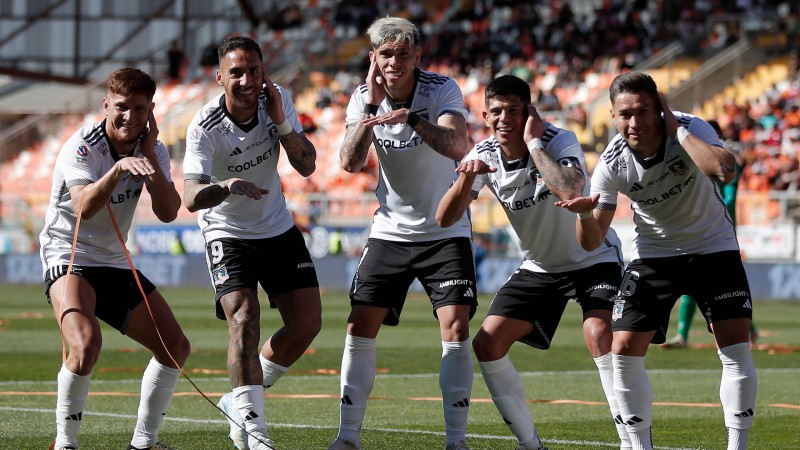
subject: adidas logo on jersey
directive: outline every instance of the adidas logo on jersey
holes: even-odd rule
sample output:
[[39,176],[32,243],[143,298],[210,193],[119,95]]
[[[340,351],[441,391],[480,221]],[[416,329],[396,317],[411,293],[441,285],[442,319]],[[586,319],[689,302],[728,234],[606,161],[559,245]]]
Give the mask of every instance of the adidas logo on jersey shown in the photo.
[[473,290],[470,288],[468,288],[463,295],[466,298],[474,298],[475,295],[474,294]]
[[239,147],[235,147],[235,148],[230,154],[230,156],[235,156],[240,155],[243,153],[241,149]]
[[640,184],[637,182],[635,182],[632,187],[631,186],[630,192],[636,192],[641,190],[645,188]]
[[743,305],[743,308],[750,309],[752,309],[752,304],[750,299],[747,299]]

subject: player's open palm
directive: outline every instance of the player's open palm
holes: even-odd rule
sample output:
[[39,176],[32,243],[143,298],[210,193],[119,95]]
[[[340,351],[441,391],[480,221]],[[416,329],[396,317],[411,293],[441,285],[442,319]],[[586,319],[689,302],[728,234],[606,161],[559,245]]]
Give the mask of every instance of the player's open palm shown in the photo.
[[140,149],[145,156],[149,158],[155,158],[155,147],[159,131],[153,110],[154,110],[154,103],[150,111],[148,119],[148,128],[142,135],[140,142]]
[[263,79],[265,95],[266,95],[265,109],[270,118],[277,124],[285,123],[286,118],[283,109],[282,100],[279,92],[274,84],[266,73],[266,71],[263,71]]
[[460,163],[456,168],[456,172],[460,173],[464,173],[466,175],[478,175],[496,172],[498,168],[490,166],[484,162],[480,160],[471,160]]
[[121,159],[116,163],[121,173],[129,173],[135,177],[147,177],[154,174],[155,170],[149,160],[143,157],[126,157]]
[[572,212],[577,213],[589,212],[596,208],[599,200],[599,194],[586,197],[577,197],[569,200],[565,200],[554,202],[555,206],[561,207],[567,209]]
[[535,138],[542,138],[545,129],[545,125],[536,108],[532,105],[528,105],[528,118],[526,121],[523,138],[527,142]]
[[386,94],[386,90],[381,76],[381,72],[378,64],[376,55],[373,53],[370,54],[370,66],[366,80],[366,84],[368,91],[368,103],[378,105],[385,99]]
[[231,194],[246,196],[255,200],[259,200],[270,191],[266,189],[260,188],[253,183],[249,181],[237,178],[232,178],[225,181]]

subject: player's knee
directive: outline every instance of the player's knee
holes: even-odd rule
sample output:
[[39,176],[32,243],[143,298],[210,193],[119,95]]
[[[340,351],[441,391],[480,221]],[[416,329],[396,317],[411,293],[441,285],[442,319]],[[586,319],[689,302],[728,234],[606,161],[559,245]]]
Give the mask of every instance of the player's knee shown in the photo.
[[479,361],[492,361],[501,358],[503,355],[496,356],[497,351],[498,351],[491,338],[488,334],[480,330],[473,339],[472,344],[473,350],[476,356]]
[[173,346],[172,354],[176,361],[182,367],[190,354],[191,350],[191,345],[188,339],[185,335],[181,334],[180,338],[176,339]]
[[82,336],[69,343],[69,354],[68,358],[71,362],[75,373],[89,373],[98,360],[102,345],[102,341],[100,337],[95,334],[90,336]]
[[300,343],[305,343],[310,344],[321,330],[322,320],[320,316],[310,316],[286,325],[287,334],[294,340]]

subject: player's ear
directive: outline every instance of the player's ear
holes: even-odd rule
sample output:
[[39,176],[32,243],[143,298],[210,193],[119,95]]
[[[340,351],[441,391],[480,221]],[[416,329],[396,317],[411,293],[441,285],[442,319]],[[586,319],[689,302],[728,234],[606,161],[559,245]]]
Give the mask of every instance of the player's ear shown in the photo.
[[219,69],[216,72],[216,80],[218,85],[223,86],[224,86],[222,79],[222,75]]

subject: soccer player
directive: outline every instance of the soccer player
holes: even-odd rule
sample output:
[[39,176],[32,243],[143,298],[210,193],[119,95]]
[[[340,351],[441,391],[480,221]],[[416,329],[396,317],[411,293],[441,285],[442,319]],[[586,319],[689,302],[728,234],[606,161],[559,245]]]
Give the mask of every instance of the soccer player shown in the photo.
[[734,156],[724,148],[712,127],[700,118],[671,110],[650,76],[635,71],[615,77],[610,89],[612,119],[619,132],[611,141],[602,155],[591,179],[591,196],[556,203],[578,213],[592,212],[592,216],[576,222],[578,238],[584,248],[590,250],[602,244],[614,215],[618,192],[630,197],[637,233],[632,248],[631,260],[625,271],[612,316],[613,341],[614,389],[634,450],[653,449],[651,432],[653,395],[645,367],[645,356],[649,343],[664,343],[671,310],[680,294],[687,293],[695,298],[714,336],[722,366],[720,393],[728,439],[728,450],[745,450],[754,413],[757,386],[755,369],[748,340],[753,305],[733,226],[716,184],[730,182],[734,174]]
[[[680,299],[678,320],[677,327],[677,334],[672,338],[660,345],[661,348],[670,349],[682,349],[688,346],[689,333],[696,308],[696,303],[693,297],[688,295],[683,295]],[[733,148],[727,144],[732,141],[723,141],[724,147],[733,153],[735,158],[736,166],[735,174],[733,180],[721,187],[724,202],[727,210],[735,229],[737,223],[735,210],[738,185],[744,162],[739,152],[739,148]],[[751,349],[755,348],[758,337],[758,332],[756,327],[754,321],[750,321],[750,343]],[[723,135],[718,123],[714,120],[707,121],[714,129],[720,139],[724,139]]]
[[[305,351],[319,332],[321,325],[321,300],[315,268],[301,233],[295,225],[282,194],[276,166],[282,147],[292,166],[303,176],[310,176],[315,170],[316,149],[304,135],[292,101],[286,90],[270,81],[262,61],[262,53],[257,43],[247,37],[230,37],[222,41],[218,49],[219,63],[216,80],[225,90],[201,108],[188,127],[186,152],[184,160],[184,201],[189,211],[199,211],[198,220],[206,241],[209,271],[216,294],[216,316],[227,321],[229,330],[228,369],[233,391],[222,397],[219,404],[231,424],[230,437],[239,450],[273,449],[264,417],[264,389],[272,386]],[[270,306],[278,309],[284,325],[267,339],[259,355],[260,329],[260,305],[257,293],[259,283],[267,293]]]
[[351,97],[346,113],[347,131],[340,150],[342,168],[349,172],[358,172],[365,164],[370,143],[374,144],[380,163],[380,181],[376,193],[380,204],[350,290],[351,307],[342,362],[339,436],[330,446],[331,450],[360,449],[360,432],[369,396],[375,381],[376,337],[382,324],[398,325],[407,291],[416,277],[432,301],[434,317],[438,319],[443,350],[439,380],[443,398],[447,449],[466,449],[466,426],[473,375],[473,365],[469,337],[469,321],[476,309],[475,271],[470,242],[471,226],[468,217],[462,217],[451,228],[442,228],[435,221],[435,212],[440,198],[453,182],[455,165],[468,151],[466,116],[462,93],[453,79],[419,69],[420,58],[419,33],[415,25],[403,18],[385,17],[375,21],[366,31],[371,41],[370,64],[366,82],[356,89]]
[[127,236],[139,198],[145,186],[152,200],[152,209],[158,219],[167,224],[175,219],[180,205],[180,198],[170,177],[170,158],[166,147],[157,139],[158,129],[153,113],[156,82],[147,74],[135,68],[122,68],[108,76],[103,106],[107,115],[102,122],[81,128],[62,146],[56,161],[49,204],[40,238],[46,295],[53,308],[68,354],[58,374],[58,393],[56,407],[56,437],[51,450],[78,449],[78,436],[92,372],[100,353],[102,340],[98,318],[154,353],[143,375],[137,422],[128,450],[172,448],[158,441],[158,435],[183,365],[190,352],[190,344],[165,300],[153,284],[140,272],[133,273],[117,235]]
[[[449,226],[461,217],[485,185],[500,202],[518,238],[524,258],[522,264],[495,296],[484,321],[472,344],[484,379],[501,416],[519,441],[519,449],[545,449],[535,428],[527,403],[523,384],[507,352],[516,340],[544,351],[549,348],[561,317],[569,300],[576,297],[583,310],[583,327],[586,344],[598,368],[602,384],[614,418],[620,415],[612,388],[613,373],[611,359],[611,310],[622,271],[622,256],[619,242],[612,228],[599,248],[586,252],[577,241],[574,230],[575,214],[553,205],[553,199],[572,199],[589,193],[583,151],[574,133],[543,121],[531,103],[530,86],[515,76],[503,75],[490,82],[485,91],[486,110],[483,117],[492,134],[473,148],[455,171],[460,173],[456,182],[441,199],[436,216],[440,225]],[[623,449],[631,447],[623,425],[617,424]]]

